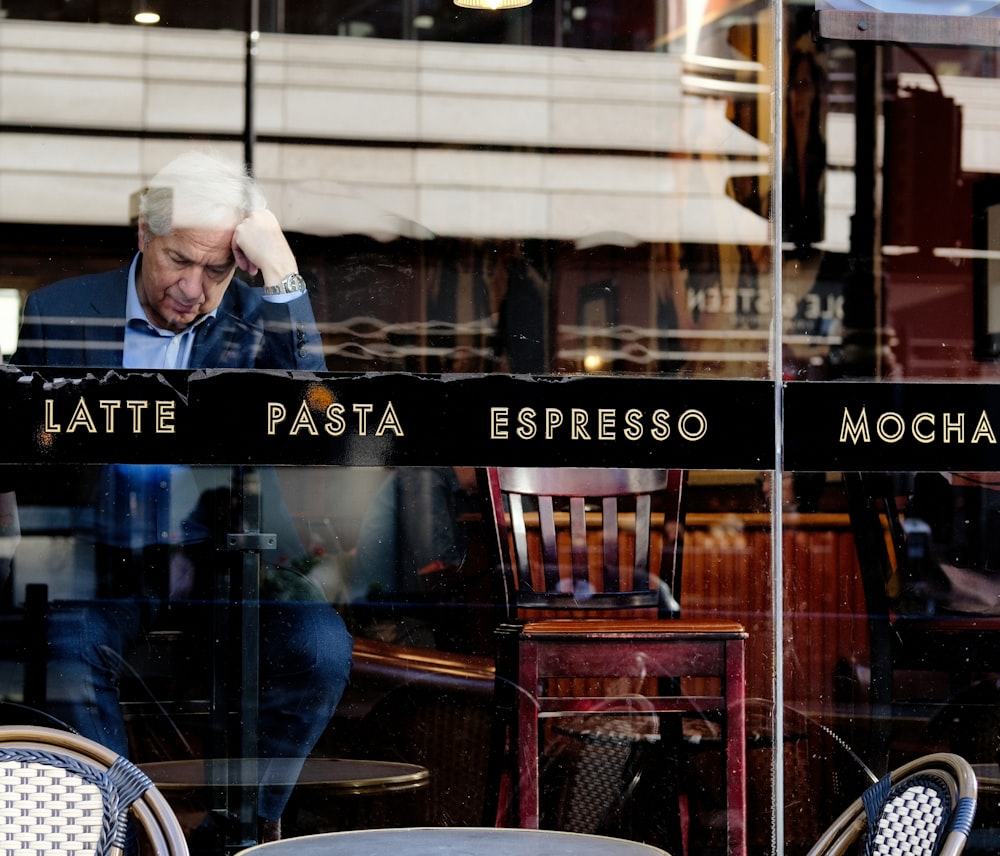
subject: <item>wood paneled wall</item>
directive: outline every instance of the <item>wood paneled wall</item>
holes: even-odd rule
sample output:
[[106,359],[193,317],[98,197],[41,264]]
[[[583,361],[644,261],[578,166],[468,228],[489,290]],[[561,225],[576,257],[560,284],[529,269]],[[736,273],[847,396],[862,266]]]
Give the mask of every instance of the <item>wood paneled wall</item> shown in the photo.
[[[818,713],[832,710],[838,664],[868,663],[868,647],[863,595],[854,545],[847,514],[785,514],[782,521],[783,613],[781,649],[784,660],[785,704]],[[774,629],[771,518],[769,514],[689,514],[686,521],[681,604],[684,617],[730,617],[742,622],[749,632],[747,655],[748,698],[772,698],[774,664]]]

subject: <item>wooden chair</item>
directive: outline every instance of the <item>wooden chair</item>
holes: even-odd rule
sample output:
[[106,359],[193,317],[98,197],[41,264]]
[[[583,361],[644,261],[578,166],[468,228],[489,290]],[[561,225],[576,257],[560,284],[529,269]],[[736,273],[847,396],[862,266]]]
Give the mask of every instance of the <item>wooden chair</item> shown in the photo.
[[[871,675],[868,696],[871,719],[871,744],[868,756],[879,773],[888,770],[894,723],[917,715],[929,718],[927,711],[946,706],[952,698],[961,698],[977,674],[1000,671],[1000,616],[942,610],[936,606],[929,591],[934,571],[929,539],[922,521],[905,519],[899,495],[902,490],[893,474],[848,472],[843,475],[865,598],[871,653]],[[948,677],[949,687],[940,699],[905,699],[897,690],[897,676],[903,672],[940,672]],[[996,747],[984,761],[995,761]]]
[[6,852],[63,853],[120,854],[125,844],[129,816],[134,817],[152,852],[158,856],[187,856],[188,849],[180,824],[166,802],[147,777],[129,761],[106,748],[76,734],[39,726],[4,726],[0,730],[0,827],[5,831],[0,841]]
[[838,856],[843,853],[886,854],[906,853],[915,856],[956,856],[963,851],[971,829],[977,805],[977,780],[971,765],[955,754],[939,753],[920,757],[895,769],[873,785],[835,820],[810,850],[808,856]]
[[[487,815],[501,804],[501,782],[512,781],[514,815],[521,828],[539,827],[539,719],[598,711],[616,716],[723,711],[729,852],[741,856],[746,852],[745,813],[744,628],[733,621],[683,621],[679,619],[682,472],[662,470],[492,468],[484,476],[496,531],[496,558],[504,612],[498,634],[495,709],[498,717],[491,750]],[[677,692],[682,678],[700,678],[697,696]]]

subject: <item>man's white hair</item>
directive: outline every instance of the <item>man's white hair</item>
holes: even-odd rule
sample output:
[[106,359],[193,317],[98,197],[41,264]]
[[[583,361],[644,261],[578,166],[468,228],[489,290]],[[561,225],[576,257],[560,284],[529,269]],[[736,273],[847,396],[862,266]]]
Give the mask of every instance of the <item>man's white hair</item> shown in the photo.
[[147,188],[140,195],[138,215],[152,235],[166,235],[174,228],[234,229],[250,212],[267,206],[264,196],[244,165],[214,153],[191,151],[178,156],[167,164],[151,179]]

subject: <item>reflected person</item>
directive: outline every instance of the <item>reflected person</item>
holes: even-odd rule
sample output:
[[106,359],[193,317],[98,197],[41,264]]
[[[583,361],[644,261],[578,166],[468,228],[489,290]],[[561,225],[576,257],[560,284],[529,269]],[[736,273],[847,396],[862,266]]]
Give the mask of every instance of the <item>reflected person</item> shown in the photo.
[[471,497],[476,488],[475,469],[469,468],[435,467],[404,467],[392,472],[379,488],[361,523],[355,557],[350,592],[353,606],[371,608],[373,622],[363,630],[365,634],[401,644],[430,648],[439,647],[442,640],[436,637],[447,632],[447,628],[433,625],[429,612],[419,609],[438,597],[445,602],[458,593],[452,590],[458,582],[453,573],[465,564],[467,547],[465,533],[460,521],[463,514],[476,509]]
[[786,135],[783,168],[784,241],[792,243],[799,252],[823,240],[825,231],[824,201],[827,149],[822,127],[823,117],[823,90],[826,76],[813,52],[797,51],[789,59],[788,75]]
[[[320,339],[307,291],[291,248],[258,187],[242,165],[208,153],[188,152],[167,163],[140,195],[137,255],[122,269],[64,280],[30,294],[26,302],[14,365],[142,369],[251,368],[325,370]],[[152,466],[114,466],[105,469],[96,529],[106,600],[54,611],[50,629],[50,683],[76,682],[73,699],[65,699],[52,711],[86,735],[126,755],[127,740],[117,692],[118,665],[143,630],[168,576],[168,552],[175,536],[168,519],[189,510],[192,491],[171,499],[173,480]],[[326,603],[265,603],[261,603],[261,680],[259,754],[305,760],[328,724],[347,682],[351,665],[352,640],[340,616]],[[263,765],[258,810],[264,839],[280,836],[280,816],[292,788],[267,783],[267,765]],[[263,288],[252,287],[235,277],[237,267],[263,280]],[[277,492],[277,478],[262,478],[263,489]],[[281,506],[280,496],[264,496],[261,503]],[[198,476],[198,469],[187,469],[187,477]]]

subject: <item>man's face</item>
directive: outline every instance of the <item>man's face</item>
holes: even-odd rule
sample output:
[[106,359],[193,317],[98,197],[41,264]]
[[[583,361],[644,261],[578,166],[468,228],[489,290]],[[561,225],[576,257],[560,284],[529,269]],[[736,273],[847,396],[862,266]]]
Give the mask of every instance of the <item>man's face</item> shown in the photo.
[[235,272],[236,265],[232,249],[233,229],[176,229],[164,236],[153,235],[140,223],[139,242],[143,255],[136,283],[139,300],[150,323],[161,329],[179,332],[191,325],[198,316],[211,312],[218,306]]

